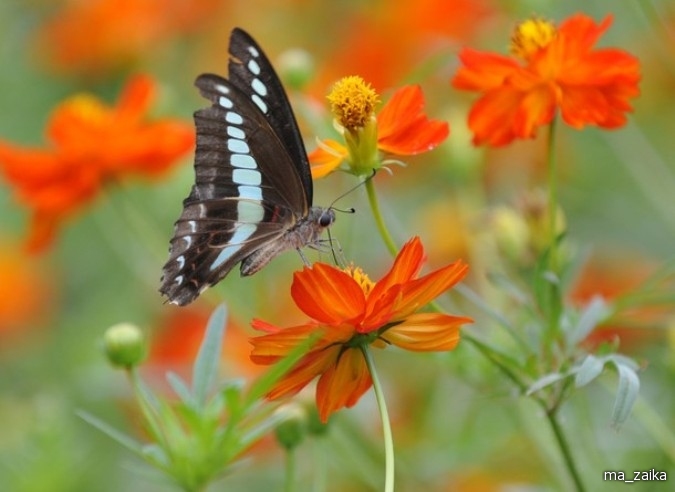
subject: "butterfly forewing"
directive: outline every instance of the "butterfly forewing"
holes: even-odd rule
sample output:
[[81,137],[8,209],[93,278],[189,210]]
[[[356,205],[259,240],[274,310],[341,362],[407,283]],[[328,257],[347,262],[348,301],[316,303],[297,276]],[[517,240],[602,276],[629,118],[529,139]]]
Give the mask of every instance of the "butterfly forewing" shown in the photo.
[[231,33],[229,49],[230,53],[229,72],[229,80],[238,87],[250,87],[250,97],[269,121],[270,125],[283,142],[290,157],[303,183],[303,187],[307,194],[307,202],[312,204],[312,180],[308,158],[291,106],[282,85],[271,64],[262,50],[248,33],[236,27]]

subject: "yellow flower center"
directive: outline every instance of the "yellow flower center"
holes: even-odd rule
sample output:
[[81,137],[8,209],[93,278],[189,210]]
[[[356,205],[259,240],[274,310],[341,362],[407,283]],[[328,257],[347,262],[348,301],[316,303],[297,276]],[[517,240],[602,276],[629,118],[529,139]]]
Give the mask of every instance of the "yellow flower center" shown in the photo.
[[99,100],[91,94],[81,93],[73,96],[64,101],[61,107],[70,114],[82,121],[92,125],[101,125],[109,118],[110,113],[107,107]]
[[379,97],[375,90],[359,76],[350,76],[343,78],[335,84],[327,98],[331,106],[331,110],[335,117],[342,126],[348,130],[363,127],[373,114],[375,106],[378,103]]
[[361,268],[357,267],[352,264],[345,268],[343,271],[352,277],[359,285],[362,289],[366,297],[367,297],[375,285],[375,284]]
[[540,18],[534,17],[517,25],[511,39],[510,50],[512,54],[524,60],[528,60],[530,57],[541,49],[549,45],[556,36],[557,32],[556,26],[551,22]]

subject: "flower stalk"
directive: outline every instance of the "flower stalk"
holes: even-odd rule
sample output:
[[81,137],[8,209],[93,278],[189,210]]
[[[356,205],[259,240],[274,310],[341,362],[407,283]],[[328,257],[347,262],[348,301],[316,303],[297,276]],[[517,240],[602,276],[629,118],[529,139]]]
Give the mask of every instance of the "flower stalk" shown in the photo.
[[378,376],[375,367],[371,352],[367,347],[362,345],[361,350],[365,359],[367,367],[371,377],[382,424],[385,453],[385,479],[384,492],[393,492],[395,479],[395,461],[393,440],[393,436],[384,393]]

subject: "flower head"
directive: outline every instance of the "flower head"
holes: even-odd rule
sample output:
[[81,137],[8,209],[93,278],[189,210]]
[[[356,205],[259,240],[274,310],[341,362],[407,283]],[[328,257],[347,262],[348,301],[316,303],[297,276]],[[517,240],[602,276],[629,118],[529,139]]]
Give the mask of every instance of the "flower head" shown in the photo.
[[54,14],[39,28],[37,41],[44,60],[51,67],[62,72],[101,76],[115,69],[128,68],[129,64],[148,55],[156,56],[158,47],[168,46],[172,39],[198,29],[203,29],[204,22],[222,6],[220,0],[195,0],[188,2],[181,0],[62,0],[54,3]]
[[377,116],[373,112],[378,99],[377,93],[359,77],[346,77],[336,84],[328,97],[337,125],[343,136],[345,145],[331,139],[324,140],[309,156],[314,178],[323,177],[339,167],[343,162],[347,162],[349,172],[359,176],[369,175],[381,166],[382,162],[378,150],[388,155],[399,156],[413,155],[431,150],[445,140],[450,132],[447,122],[428,119],[424,112],[424,98],[420,87],[415,85],[406,86],[396,91]]
[[365,126],[373,115],[379,97],[375,90],[360,77],[356,76],[350,76],[342,79],[335,84],[332,89],[327,98],[331,106],[331,110],[342,127],[351,131]]
[[48,147],[44,149],[22,147],[0,140],[0,171],[13,188],[17,199],[32,210],[32,223],[26,248],[32,252],[40,251],[50,244],[61,222],[81,207],[95,198],[105,182],[119,180],[131,174],[156,176],[167,170],[181,157],[191,150],[194,144],[194,134],[191,126],[183,122],[169,119],[148,121],[146,116],[155,92],[155,84],[149,77],[139,76],[130,80],[124,89],[117,104],[111,107],[89,94],[78,94],[66,100],[54,110],[46,128]]
[[333,411],[355,404],[372,383],[361,348],[368,345],[383,347],[390,343],[412,351],[443,351],[453,349],[458,343],[460,326],[473,320],[469,318],[437,313],[417,313],[419,309],[461,280],[469,268],[461,260],[419,278],[419,272],[424,261],[424,252],[420,239],[414,238],[403,247],[389,272],[377,282],[373,282],[360,268],[352,266],[344,270],[320,263],[295,274],[290,293],[298,307],[313,320],[308,323],[283,329],[255,319],[252,326],[268,333],[252,339],[253,348],[250,359],[259,364],[272,364],[284,357],[299,343],[313,334],[318,334],[318,340],[292,370],[273,388],[268,397],[277,398],[296,393],[319,375],[316,398],[321,418],[325,422]]
[[596,49],[594,45],[611,24],[611,17],[606,17],[599,25],[586,15],[576,14],[565,21],[557,28],[552,23],[536,18],[523,22],[517,27],[512,39],[511,51],[517,58],[465,49],[460,54],[461,67],[452,80],[452,85],[459,89],[480,92],[481,96],[471,109],[468,122],[474,134],[474,143],[495,146],[505,145],[516,139],[531,138],[535,136],[538,127],[550,123],[558,111],[566,123],[579,130],[588,124],[610,129],[624,126],[626,119],[625,113],[632,110],[630,100],[639,94],[638,84],[640,79],[639,62],[634,56],[615,48]]

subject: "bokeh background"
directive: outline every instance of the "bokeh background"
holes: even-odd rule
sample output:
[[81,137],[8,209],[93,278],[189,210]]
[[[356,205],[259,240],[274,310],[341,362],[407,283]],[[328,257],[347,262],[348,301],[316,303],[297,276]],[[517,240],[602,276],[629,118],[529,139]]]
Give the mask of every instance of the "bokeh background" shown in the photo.
[[[501,310],[499,289],[486,280],[500,266],[494,246],[501,210],[517,211],[536,198],[544,183],[545,139],[521,142],[502,149],[475,149],[464,121],[473,97],[449,86],[462,45],[505,53],[513,24],[534,13],[556,21],[581,11],[599,20],[611,13],[615,21],[600,44],[620,47],[639,57],[643,72],[642,91],[628,125],[617,131],[558,129],[561,195],[577,270],[569,285],[569,302],[583,302],[598,293],[609,298],[629,291],[673,259],[675,226],[675,2],[668,0],[618,2],[610,0],[535,1],[451,0],[322,2],[318,0],[5,0],[0,3],[0,140],[28,146],[45,146],[44,129],[51,111],[67,97],[86,91],[112,105],[131,74],[148,73],[159,85],[159,94],[151,109],[151,117],[172,117],[191,125],[191,113],[205,104],[191,84],[201,72],[226,73],[228,33],[237,25],[251,32],[289,83],[289,49],[300,49],[311,58],[302,67],[307,78],[294,85],[290,95],[310,150],[318,137],[332,136],[324,95],[339,76],[358,74],[371,82],[384,99],[405,82],[422,84],[430,117],[450,121],[451,137],[437,149],[375,178],[386,218],[398,243],[420,234],[433,268],[462,256],[472,267],[468,285]],[[288,295],[293,271],[302,266],[296,254],[285,254],[257,276],[241,280],[235,273],[186,309],[164,304],[157,291],[174,222],[194,177],[190,153],[153,179],[132,177],[110,184],[63,224],[53,244],[37,255],[23,250],[30,212],[17,201],[10,182],[0,179],[0,491],[129,491],[178,490],[113,441],[75,416],[81,408],[142,439],[143,434],[124,374],[109,367],[100,349],[102,332],[113,323],[133,322],[147,331],[152,348],[142,374],[161,392],[165,370],[187,373],[208,316],[218,302],[227,302],[230,314],[222,377],[253,377],[260,370],[248,363],[248,322],[254,316],[285,326],[302,319]],[[536,408],[471,347],[463,344],[453,353],[425,355],[386,351],[376,354],[393,416],[400,490],[514,491],[564,490],[569,484],[546,424]],[[601,480],[603,470],[666,470],[675,481],[675,319],[671,305],[662,303],[656,308],[634,312],[594,336],[620,342],[619,350],[641,362],[642,393],[632,416],[618,433],[608,427],[616,376],[610,374],[574,395],[562,411],[562,421],[590,490],[617,490]],[[308,488],[319,459],[330,490],[378,490],[382,473],[380,426],[370,394],[353,409],[339,414],[324,439],[307,442],[300,451],[301,478]],[[339,201],[338,206],[357,209],[355,215],[339,214],[333,232],[347,256],[377,279],[390,264],[361,188]],[[278,490],[283,473],[282,454],[271,440],[253,451],[248,460],[210,490]],[[336,174],[316,183],[315,204],[327,204],[355,184],[351,176]],[[478,320],[470,329],[491,337],[490,323],[468,300],[457,298],[447,305]],[[667,484],[633,484],[633,490],[670,490]]]

